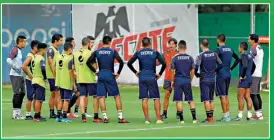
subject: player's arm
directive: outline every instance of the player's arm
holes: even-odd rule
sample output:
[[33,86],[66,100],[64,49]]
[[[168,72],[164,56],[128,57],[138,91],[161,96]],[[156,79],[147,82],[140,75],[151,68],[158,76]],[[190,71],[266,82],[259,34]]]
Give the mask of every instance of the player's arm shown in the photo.
[[201,76],[200,73],[198,73],[199,68],[201,64],[202,59],[201,55],[198,55],[195,61],[195,75],[196,77],[200,77]]
[[235,59],[234,63],[230,69],[231,71],[237,66],[240,61],[240,60],[237,54],[233,51],[232,57]]
[[6,61],[7,61],[8,65],[13,69],[15,69],[19,70],[21,68],[19,66],[15,66],[17,65],[13,63],[12,60],[16,57],[17,57],[18,52],[18,48],[17,47],[13,47],[13,48],[9,56]]
[[174,81],[175,67],[175,58],[173,57],[171,61],[169,69],[171,72],[171,84],[173,88],[174,86]]
[[137,74],[137,72],[135,68],[133,67],[133,63],[137,60],[138,56],[137,58],[137,51],[131,58],[128,62],[127,65],[131,71],[135,74]]
[[89,69],[95,73],[96,73],[96,69],[93,67],[93,63],[96,62],[96,51],[94,51],[88,59],[86,63],[86,64],[89,68]]
[[190,72],[190,84],[192,82],[195,72],[195,68],[194,59],[191,57],[192,64],[192,68]]
[[54,50],[51,48],[49,48],[47,52],[47,56],[50,69],[54,76],[55,77],[56,76],[55,69],[55,64],[53,59],[54,57]]
[[73,66],[73,59],[69,62],[68,66],[69,72],[71,79],[71,80],[73,83],[74,87],[76,87],[75,80],[75,78]]
[[114,57],[119,63],[119,68],[117,72],[117,74],[121,75],[120,74],[123,68],[124,64],[124,63],[122,59],[116,50],[115,52],[114,50]]
[[27,67],[28,66],[32,63],[31,62],[32,57],[28,56],[30,57],[27,57],[23,64],[21,68],[22,68],[22,69],[29,78],[32,79],[32,76],[28,70]]
[[245,78],[248,64],[248,59],[246,55],[242,55],[241,58],[242,63],[243,67],[242,65],[243,69],[243,72],[242,70],[241,77],[239,78],[244,79]]
[[216,67],[215,72],[217,72],[218,73],[223,67],[222,61],[221,60],[217,54],[217,60],[216,58],[217,65],[217,69]]
[[[157,66],[161,65],[159,61],[157,59],[156,61],[156,66]],[[164,55],[163,53],[163,57],[164,59]]]
[[252,71],[251,69],[251,74],[252,76],[256,68],[256,65],[253,60]]
[[157,51],[156,50],[157,59],[161,64],[162,66],[159,73],[160,77],[162,75],[166,67],[166,63],[162,55]]
[[48,78],[46,76],[46,74],[45,61],[43,59],[40,61],[40,65],[43,77],[44,79]]
[[257,55],[257,51],[256,47],[251,47],[251,53],[250,53],[253,58]]

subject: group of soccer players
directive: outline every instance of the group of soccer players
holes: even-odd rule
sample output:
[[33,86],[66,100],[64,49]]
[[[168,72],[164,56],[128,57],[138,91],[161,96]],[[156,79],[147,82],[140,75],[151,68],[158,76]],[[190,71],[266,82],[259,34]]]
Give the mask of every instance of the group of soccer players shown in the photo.
[[[51,93],[49,100],[50,118],[55,118],[57,122],[72,122],[69,118],[73,118],[78,117],[78,109],[79,105],[82,115],[82,122],[86,124],[87,118],[91,116],[87,114],[88,100],[88,96],[93,96],[93,109],[94,113],[93,122],[100,123],[108,123],[109,121],[106,111],[105,97],[110,96],[114,97],[118,114],[118,123],[130,123],[123,118],[122,105],[119,89],[116,80],[121,73],[124,65],[123,61],[117,52],[110,47],[112,38],[108,36],[104,36],[102,40],[103,47],[92,52],[94,41],[93,36],[87,36],[82,39],[82,46],[77,51],[73,52],[76,43],[72,37],[68,37],[63,45],[63,36],[55,33],[52,37],[52,44],[48,49],[47,44],[34,40],[30,44],[31,50],[23,64],[21,49],[26,48],[26,37],[22,36],[18,36],[16,41],[17,45],[13,48],[7,61],[11,68],[10,77],[14,93],[13,98],[13,119],[21,119],[32,120],[36,122],[46,121],[46,118],[41,116],[41,108],[46,95],[46,81],[48,81]],[[139,79],[139,97],[142,101],[142,107],[146,124],[150,124],[150,118],[148,112],[148,99],[154,99],[154,107],[157,119],[156,123],[160,125],[167,116],[167,110],[172,89],[174,89],[173,101],[176,102],[177,113],[176,115],[180,123],[184,123],[183,108],[182,104],[183,100],[188,101],[194,124],[199,122],[196,117],[195,105],[193,99],[191,84],[194,75],[200,79],[200,94],[201,100],[204,104],[207,118],[203,122],[213,122],[214,104],[214,93],[220,97],[222,108],[225,116],[218,121],[230,121],[229,108],[229,100],[228,95],[231,75],[230,73],[239,63],[239,77],[238,92],[239,112],[237,116],[234,120],[241,120],[243,117],[244,99],[246,100],[248,112],[247,119],[253,118],[259,120],[263,119],[262,112],[262,101],[260,95],[260,83],[262,75],[262,67],[263,51],[258,44],[258,36],[255,34],[251,34],[248,41],[252,47],[250,53],[247,52],[248,46],[246,42],[241,42],[239,45],[240,59],[233,50],[225,45],[226,40],[225,35],[221,34],[217,38],[218,47],[216,52],[209,50],[209,39],[202,39],[200,46],[203,52],[198,55],[195,62],[193,58],[187,54],[187,45],[186,41],[182,40],[177,44],[177,39],[171,38],[168,42],[169,46],[169,50],[162,55],[151,48],[151,42],[150,38],[146,37],[142,39],[142,49],[137,51],[128,62],[127,65],[130,69]],[[166,90],[165,94],[163,112],[162,116],[160,113],[161,106],[160,101],[160,94],[157,81],[165,71],[164,89]],[[22,104],[25,94],[25,83],[27,90],[26,118],[21,115],[21,110]],[[114,62],[116,59],[119,63],[119,68],[117,72],[114,71]],[[139,72],[134,68],[133,63],[138,59],[139,63]],[[257,115],[252,117],[252,102]],[[159,73],[156,72],[156,65],[161,65],[161,69]],[[74,115],[71,111],[71,107],[76,103]],[[102,119],[98,116],[99,106],[102,113]],[[62,45],[64,46],[60,55],[58,47]],[[31,114],[31,107],[33,103],[34,117]],[[233,66],[230,68],[233,57],[235,60]],[[24,80],[23,71],[26,75],[26,80]],[[57,110],[57,116],[54,111],[54,106]]]

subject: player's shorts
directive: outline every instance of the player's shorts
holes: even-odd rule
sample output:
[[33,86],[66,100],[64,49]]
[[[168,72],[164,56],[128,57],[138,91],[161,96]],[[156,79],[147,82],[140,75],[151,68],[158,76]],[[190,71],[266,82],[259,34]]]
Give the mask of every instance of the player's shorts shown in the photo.
[[221,76],[217,76],[216,79],[216,96],[228,96],[229,87],[230,85],[230,80],[232,79],[228,78],[222,78]]
[[70,100],[72,96],[73,90],[69,90],[60,88],[60,92],[61,100]]
[[80,96],[86,96],[87,98],[88,94],[90,96],[96,96],[96,94],[97,90],[95,89],[97,89],[96,84],[97,83],[79,83]]
[[139,99],[159,99],[160,97],[158,85],[157,80],[153,79],[149,79],[151,80],[139,80]]
[[210,81],[200,81],[200,92],[201,102],[209,101],[213,101],[214,99],[215,81],[214,82],[212,81],[208,82]]
[[99,98],[101,97],[114,96],[114,97],[119,95],[119,90],[117,82],[114,77],[113,79],[107,78],[109,79],[105,78],[98,78],[97,85],[97,94],[96,94]]
[[244,80],[239,80],[238,88],[246,88],[244,89],[249,88],[250,88],[252,83],[252,79],[242,79]]
[[[80,92],[80,86],[77,82],[76,85],[76,89],[77,87],[76,92]],[[75,91],[74,87],[73,86],[73,91]]]
[[262,77],[252,77],[251,92],[251,94],[260,94],[260,91],[261,85],[260,85]]
[[59,87],[55,86],[55,79],[48,79],[48,80],[50,87],[50,91],[52,92],[60,90],[59,89]]
[[33,84],[32,87],[33,85],[34,99],[38,100],[36,101],[42,101],[40,102],[45,101],[45,88],[37,84]]
[[23,76],[16,76],[10,75],[11,84],[12,84],[13,93],[16,94],[25,95],[25,80]]
[[166,90],[167,90],[171,93],[172,92],[171,81],[169,80],[164,80],[163,88]]
[[193,97],[191,85],[190,83],[180,83],[176,84],[176,81],[174,87],[174,92],[173,101],[183,101],[183,93],[185,96],[184,100],[189,102],[192,101],[193,101]]
[[34,97],[33,86],[32,85],[32,81],[27,79],[25,81],[26,83],[27,97],[28,100],[32,101]]

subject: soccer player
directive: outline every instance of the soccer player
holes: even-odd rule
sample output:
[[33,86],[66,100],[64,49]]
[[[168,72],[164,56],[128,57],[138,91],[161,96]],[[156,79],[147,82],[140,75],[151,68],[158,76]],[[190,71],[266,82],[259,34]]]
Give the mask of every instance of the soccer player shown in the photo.
[[[221,34],[217,36],[217,43],[218,47],[216,50],[217,55],[218,55],[221,60],[223,64],[223,68],[217,73],[216,80],[216,97],[217,95],[220,99],[222,108],[224,115],[219,121],[230,121],[229,106],[229,99],[228,94],[230,83],[231,75],[231,71],[237,66],[239,62],[239,58],[237,55],[231,48],[227,47],[225,43],[226,39],[225,35],[223,34]],[[233,58],[235,59],[234,63],[231,68],[232,57]]]
[[[59,71],[59,76],[55,76],[61,78],[55,80],[60,80],[59,86],[60,90],[61,100],[58,106],[56,122],[73,122],[67,118],[67,114],[69,101],[71,98],[73,92],[73,88],[76,89],[75,79],[74,72],[72,68],[72,62],[73,56],[72,54],[73,50],[73,46],[71,43],[67,42],[64,45],[64,50],[62,55],[57,61],[56,72]],[[62,113],[62,108],[63,110],[63,116]]]
[[260,94],[261,83],[262,77],[262,72],[263,62],[264,52],[260,45],[258,43],[259,39],[258,35],[254,34],[250,34],[249,37],[248,41],[251,46],[251,49],[250,54],[253,58],[253,60],[256,66],[256,68],[252,76],[251,95],[250,95],[252,100],[255,111],[255,116],[251,117],[257,120],[263,120],[262,109],[262,100]]
[[[106,111],[105,98],[108,96],[106,95],[114,97],[116,105],[116,108],[118,112],[118,122],[121,123],[129,123],[128,121],[123,118],[122,110],[122,106],[118,85],[116,80],[119,76],[122,70],[124,64],[123,61],[119,55],[118,52],[110,48],[112,39],[110,36],[104,36],[103,39],[103,46],[101,49],[94,51],[88,60],[86,64],[93,72],[98,74],[97,89],[96,95],[99,99],[99,102],[103,117],[103,122],[108,124],[109,120]],[[119,63],[119,69],[116,74],[114,71],[114,62],[115,58]],[[96,70],[92,64],[96,63],[96,58],[99,68],[99,72],[96,72]]]
[[12,86],[13,90],[13,97],[12,101],[13,105],[13,114],[12,119],[25,119],[21,114],[21,110],[23,99],[25,95],[25,85],[24,80],[23,73],[21,69],[22,63],[22,54],[21,49],[25,48],[26,46],[26,37],[24,36],[18,36],[16,40],[16,46],[13,47],[9,56],[7,59],[7,62],[8,64],[11,68],[10,73],[9,73]]
[[239,76],[238,93],[237,100],[238,98],[238,108],[239,112],[236,118],[232,119],[235,120],[242,120],[243,116],[244,103],[244,99],[245,99],[247,106],[247,110],[248,110],[246,119],[249,120],[252,116],[251,109],[252,111],[252,105],[250,97],[250,89],[252,82],[252,74],[254,73],[255,67],[256,67],[254,63],[251,55],[247,52],[248,46],[246,42],[241,42],[239,46],[239,52],[241,53],[239,67]]
[[[195,105],[193,101],[193,97],[192,93],[191,84],[194,74],[195,70],[194,67],[194,61],[192,57],[190,55],[186,54],[187,45],[185,41],[181,40],[178,45],[179,54],[175,55],[171,60],[170,69],[172,73],[171,78],[171,84],[174,89],[174,96],[172,100],[176,102],[177,111],[177,115],[179,118],[180,123],[184,123],[183,110],[182,102],[183,100],[183,92],[185,96],[185,101],[189,102],[190,110],[192,115],[193,123],[198,123],[196,116]],[[174,76],[174,71],[175,73],[175,79]]]
[[[155,51],[150,48],[151,44],[150,38],[146,37],[142,39],[142,44],[144,48],[141,50],[136,52],[133,56],[128,62],[128,66],[131,70],[139,79],[139,99],[142,99],[142,105],[143,111],[145,118],[145,123],[148,124],[150,123],[150,120],[148,112],[148,99],[154,99],[154,107],[157,119],[156,123],[158,124],[165,123],[161,120],[160,109],[160,95],[158,86],[157,81],[161,76],[165,69],[166,65],[166,64],[163,57],[162,57],[158,51]],[[162,65],[160,72],[156,75],[156,60],[158,60]],[[140,71],[139,72],[135,70],[135,69],[132,65],[138,58]]]
[[[210,50],[209,49],[209,40],[207,39],[202,39],[201,45],[200,46],[203,52],[199,54],[196,60],[195,67],[195,73],[196,77],[200,78],[200,90],[201,102],[204,102],[204,105],[206,113],[207,119],[204,120],[203,123],[212,123],[214,122],[213,118],[214,110],[214,100],[215,80],[215,75],[216,71],[218,74],[219,70],[224,66],[222,66],[222,62],[216,53]],[[200,69],[200,73],[198,73],[199,67]]]
[[165,89],[165,93],[163,109],[163,114],[160,116],[164,119],[168,118],[167,117],[167,112],[169,103],[169,99],[172,91],[171,82],[171,76],[172,74],[170,70],[169,70],[171,59],[174,58],[172,57],[178,53],[177,49],[176,51],[177,44],[177,40],[175,38],[171,38],[168,42],[169,46],[169,50],[164,53],[164,57],[166,64],[165,75],[163,88]]
[[58,104],[60,100],[60,93],[59,88],[55,86],[56,74],[55,67],[56,63],[56,59],[58,58],[60,54],[59,55],[58,47],[62,45],[63,43],[63,36],[60,34],[54,34],[52,37],[52,44],[47,51],[46,62],[46,73],[50,87],[50,93],[51,91],[49,102],[50,114],[50,118],[56,118],[56,114],[54,112],[54,105],[55,105],[57,109],[58,105]]
[[31,67],[31,63],[34,59],[35,56],[37,52],[37,47],[40,42],[36,40],[32,40],[34,41],[31,41],[31,50],[28,54],[27,57],[22,66],[22,70],[25,72],[26,76],[26,84],[27,94],[26,111],[26,120],[33,120],[33,118],[31,114],[31,110],[32,100],[33,102],[33,110],[35,107],[35,100],[33,100],[34,95],[33,92],[32,83],[31,81],[33,77],[32,76],[33,71],[32,71]]
[[32,69],[33,73],[33,77],[32,81],[33,91],[35,95],[35,113],[33,121],[38,122],[42,122],[46,121],[46,118],[42,117],[41,114],[41,110],[43,101],[45,101],[46,79],[46,71],[44,57],[47,51],[46,48],[47,48],[47,44],[43,43],[39,43],[37,48],[38,50],[37,54],[31,64]]
[[[82,122],[85,123],[86,123],[86,108],[85,99],[88,95],[90,92],[90,95],[95,96],[96,96],[96,84],[95,73],[91,71],[87,65],[86,66],[87,61],[91,55],[92,53],[89,49],[90,43],[90,39],[86,37],[85,36],[82,40],[82,47],[78,52],[74,53],[74,57],[73,61],[77,77],[77,79],[76,80],[79,85],[80,91],[80,107],[82,114]],[[102,121],[98,116],[98,109],[99,107],[98,98],[94,98],[94,108],[98,108],[94,110],[94,122],[102,122]],[[94,66],[93,64],[92,68]]]

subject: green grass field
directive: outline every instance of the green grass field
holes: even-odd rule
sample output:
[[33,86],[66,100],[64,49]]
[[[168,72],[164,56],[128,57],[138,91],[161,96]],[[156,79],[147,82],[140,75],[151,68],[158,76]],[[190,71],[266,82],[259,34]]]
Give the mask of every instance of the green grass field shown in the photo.
[[[9,87],[3,87],[2,92],[2,137],[83,137],[159,137],[218,137],[269,137],[269,93],[263,92],[261,93],[263,101],[264,115],[264,120],[258,121],[253,120],[249,121],[244,120],[240,122],[235,121],[225,122],[216,122],[212,124],[192,124],[191,115],[188,104],[184,102],[184,110],[185,124],[178,124],[175,116],[176,112],[175,103],[171,102],[169,107],[167,123],[159,125],[155,124],[155,115],[153,107],[153,101],[150,101],[150,111],[149,111],[152,123],[148,125],[144,123],[144,119],[141,106],[141,102],[138,98],[138,88],[135,86],[120,86],[120,90],[123,103],[123,116],[132,123],[126,124],[117,124],[117,112],[113,98],[107,98],[107,112],[110,119],[110,124],[98,124],[92,123],[92,119],[88,119],[86,124],[82,124],[80,119],[73,119],[73,123],[57,123],[54,119],[49,119],[45,122],[36,123],[32,121],[22,120],[11,120],[12,112],[12,106],[11,102],[12,94],[12,89]],[[199,92],[199,88],[193,88],[193,92],[196,104],[197,118],[202,121],[206,116],[203,105],[200,101]],[[237,109],[236,88],[231,88],[230,92],[231,110],[231,117],[235,117],[237,113]],[[215,106],[216,106],[214,114],[215,119],[219,119],[223,115],[222,113],[219,99],[215,97]],[[42,115],[48,118],[49,112],[48,103],[45,101],[42,111]],[[90,100],[88,110],[89,114],[92,114],[92,100]],[[25,114],[25,101],[22,107],[24,116]],[[164,98],[164,93],[161,88],[161,97]],[[49,97],[49,91],[47,91],[46,101]],[[246,110],[243,114],[246,115]]]

